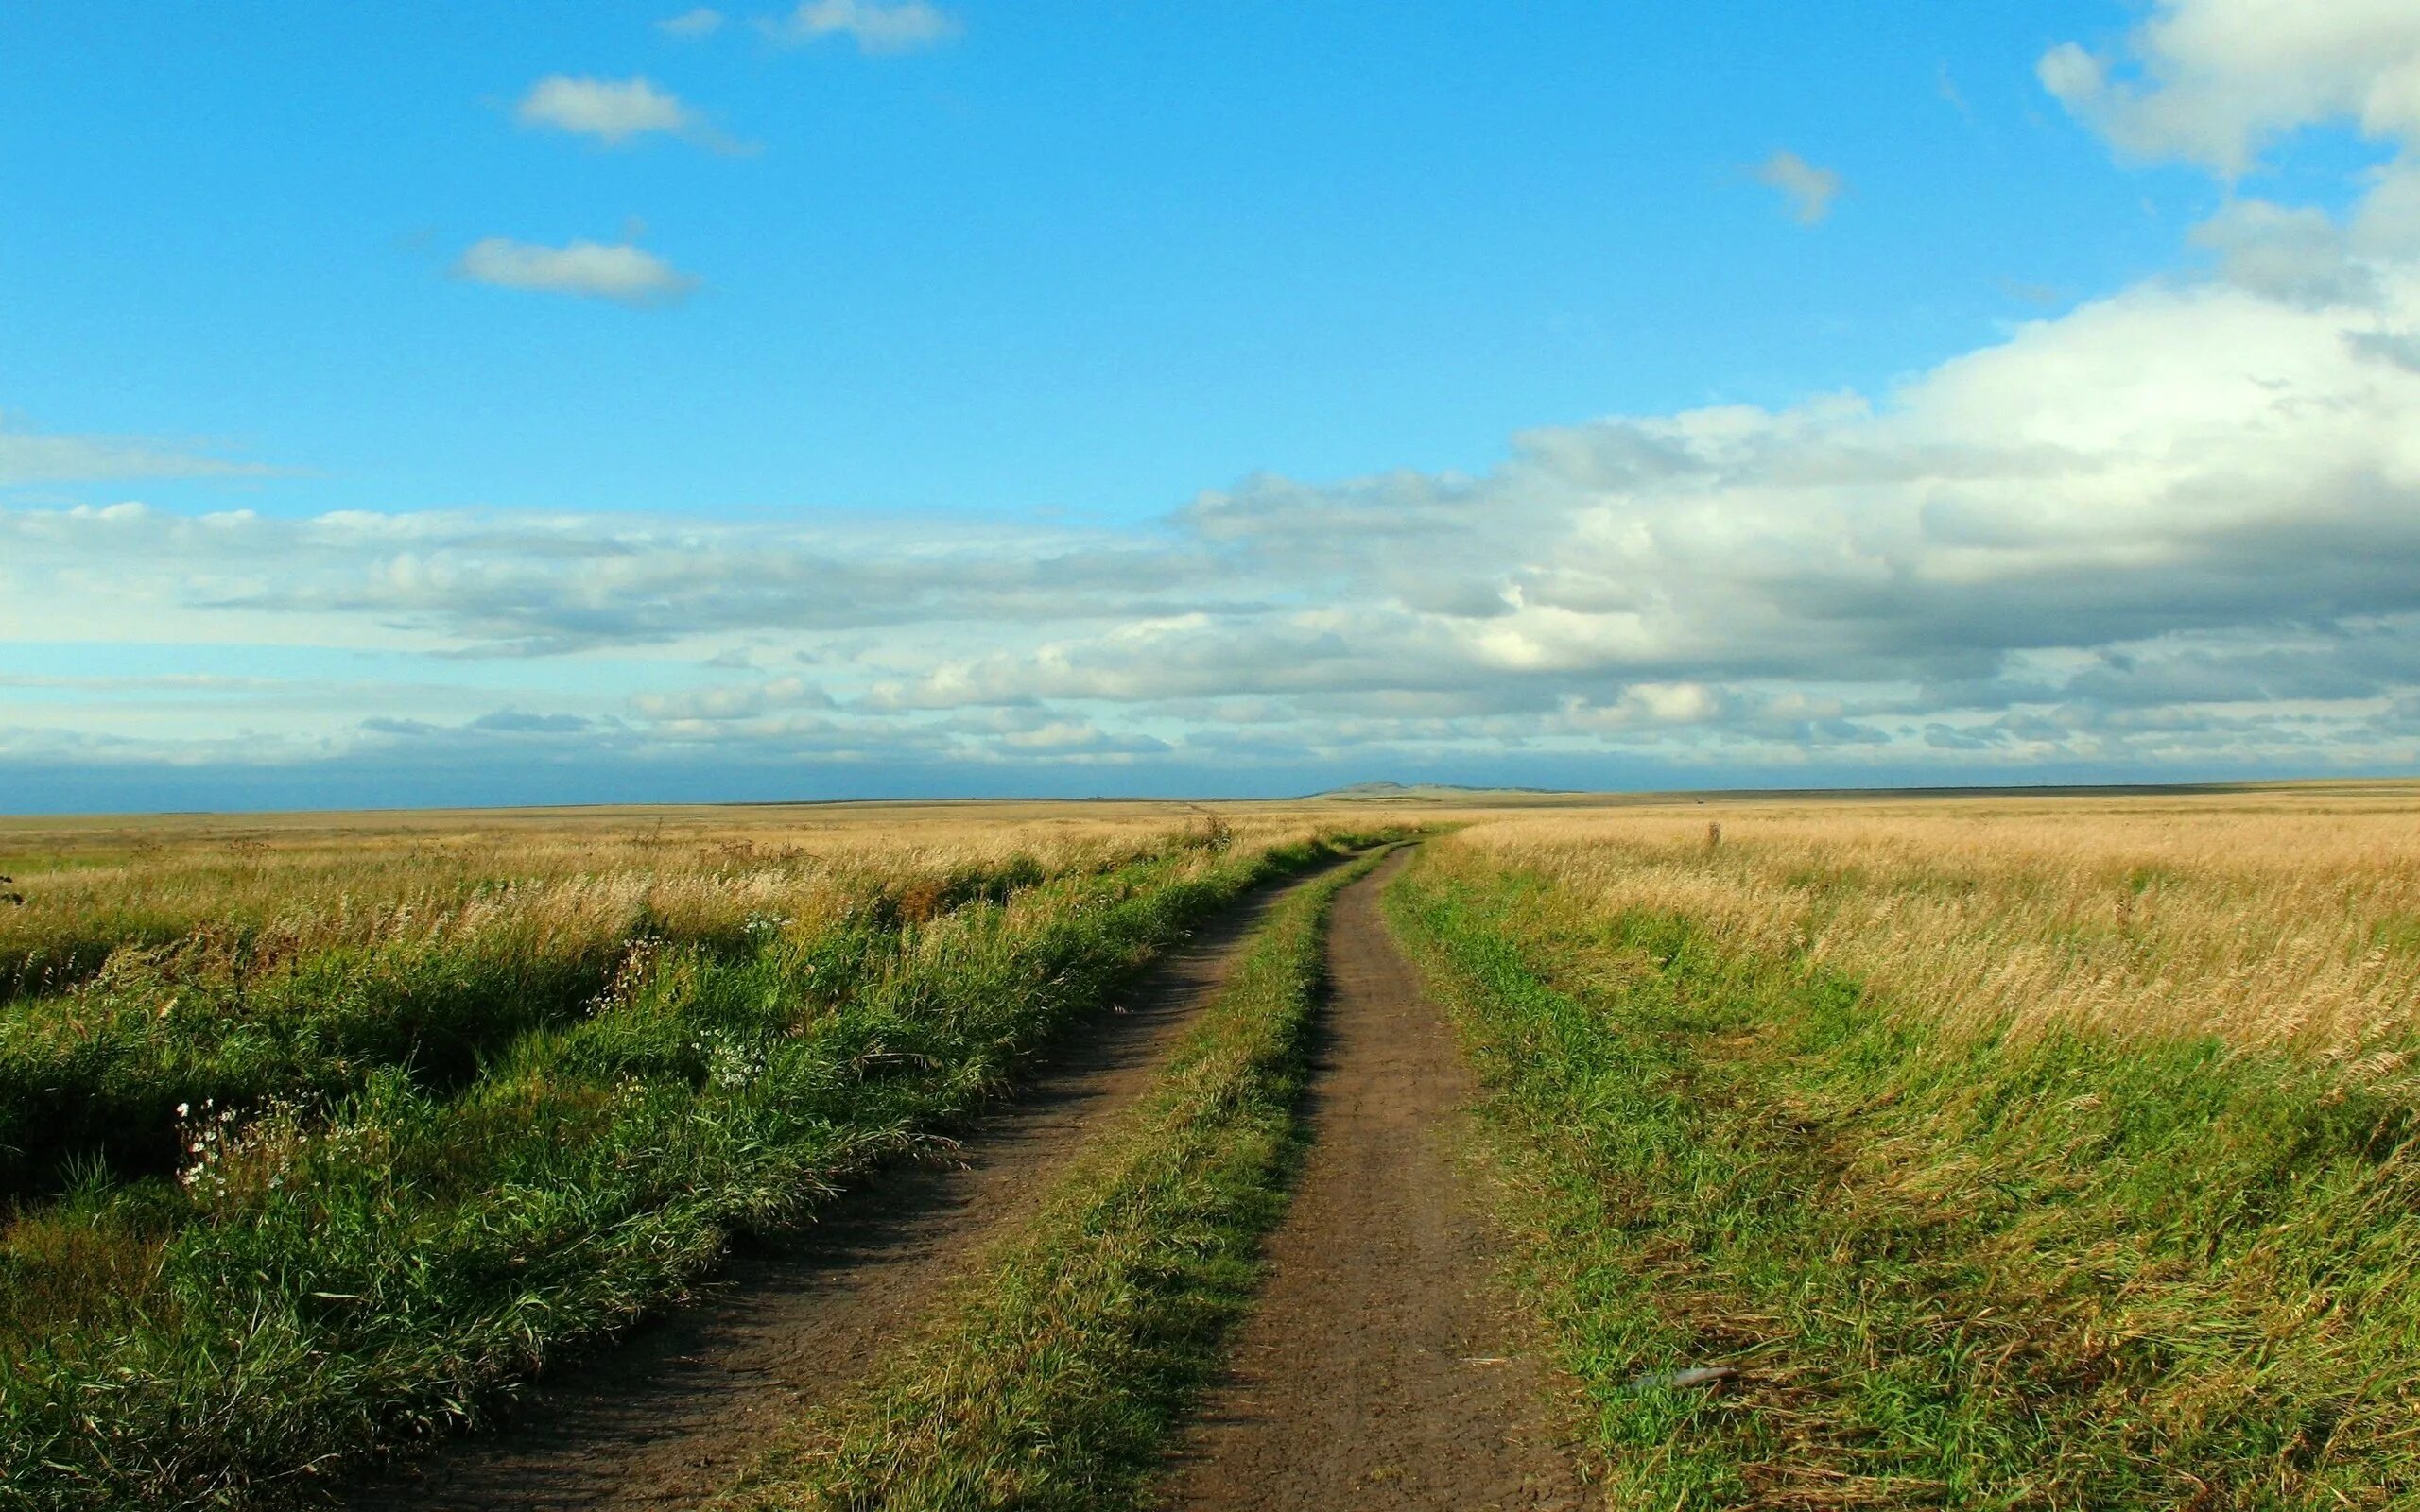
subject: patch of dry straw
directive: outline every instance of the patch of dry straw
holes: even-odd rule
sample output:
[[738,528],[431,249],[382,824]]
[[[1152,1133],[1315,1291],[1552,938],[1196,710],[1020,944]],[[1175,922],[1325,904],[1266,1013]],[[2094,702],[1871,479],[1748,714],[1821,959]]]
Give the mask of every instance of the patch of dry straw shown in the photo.
[[2291,1046],[2393,1067],[2420,1019],[2420,801],[2251,800],[2240,797],[2139,801],[1729,804],[1512,818],[1467,829],[1449,843],[1495,861],[1533,868],[1610,911],[1644,909],[1682,913],[1755,949],[1793,952],[1853,974],[1951,1026],[1980,1031],[2056,1022],[2137,1035],[2218,1035],[2238,1045]]

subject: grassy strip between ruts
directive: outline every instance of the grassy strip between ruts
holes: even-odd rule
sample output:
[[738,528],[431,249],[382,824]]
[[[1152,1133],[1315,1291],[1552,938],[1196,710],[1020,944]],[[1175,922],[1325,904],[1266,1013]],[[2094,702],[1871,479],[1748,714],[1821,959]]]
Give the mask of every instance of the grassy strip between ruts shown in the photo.
[[[1644,1506],[2152,1508],[2400,1507],[2420,1504],[2420,1192],[2410,1091],[2315,1058],[2226,1050],[2209,1040],[2121,1040],[2083,1031],[1959,1038],[1858,984],[1789,956],[1742,953],[1672,913],[1595,914],[1534,878],[1465,855],[1433,853],[1391,890],[1390,908],[1480,1062],[1530,1282],[1588,1396],[1610,1501]],[[1737,1371],[1705,1389],[1673,1385],[1666,1373],[1698,1366]]]
[[1305,885],[1281,904],[1249,947],[1224,991],[1176,1051],[1155,1088],[1058,1183],[1030,1225],[1004,1244],[922,1338],[856,1396],[809,1421],[744,1480],[717,1512],[766,1512],[793,1507],[971,1512],[977,1508],[1091,1509],[1132,1505],[1142,1499],[1167,1433],[1214,1367],[1226,1328],[1250,1304],[1260,1238],[1279,1217],[1300,1131],[1297,1110],[1309,1027],[1322,985],[1326,919],[1337,892],[1377,864],[1375,855]]
[[[250,1504],[319,1481],[378,1444],[473,1417],[479,1402],[567,1347],[612,1332],[709,1268],[732,1232],[794,1224],[833,1190],[985,1095],[1043,1036],[1102,999],[1189,924],[1257,882],[1334,857],[1332,844],[1305,844],[1220,858],[1197,854],[1043,886],[913,930],[887,969],[843,1004],[818,1005],[782,957],[726,964],[701,954],[659,960],[627,1001],[579,1024],[528,1037],[461,1098],[441,1102],[391,1080],[376,1081],[322,1123],[263,1121],[212,1172],[220,1215],[130,1253],[141,1273],[123,1304],[25,1337],[0,1381],[0,1503],[42,1508]],[[55,1243],[72,1248],[142,1228],[142,1191],[93,1204]]]

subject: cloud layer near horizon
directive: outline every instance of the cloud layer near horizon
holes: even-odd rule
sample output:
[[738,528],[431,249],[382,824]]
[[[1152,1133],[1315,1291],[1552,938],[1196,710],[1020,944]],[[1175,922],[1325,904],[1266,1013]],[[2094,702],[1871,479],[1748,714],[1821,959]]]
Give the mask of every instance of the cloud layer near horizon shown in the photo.
[[2314,304],[2225,283],[2133,289],[1944,366],[1877,405],[1845,395],[1788,411],[1719,408],[1529,432],[1487,476],[1386,475],[1322,486],[1268,476],[1201,497],[1153,531],[932,526],[905,546],[895,527],[720,525],[624,517],[460,514],[174,517],[142,507],[0,514],[11,639],[209,639],[521,663],[529,702],[648,741],[929,740],[968,758],[1355,750],[1635,748],[1734,765],[1831,759],[2135,762],[2152,768],[2251,758],[2297,766],[2399,760],[2420,726],[2420,269],[2365,266],[2362,301]]

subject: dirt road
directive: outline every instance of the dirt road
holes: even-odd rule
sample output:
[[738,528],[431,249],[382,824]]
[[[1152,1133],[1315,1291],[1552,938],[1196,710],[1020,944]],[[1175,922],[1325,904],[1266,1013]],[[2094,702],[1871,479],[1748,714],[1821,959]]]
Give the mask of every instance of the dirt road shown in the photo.
[[1393,941],[1378,907],[1378,890],[1405,859],[1400,855],[1339,896],[1328,945],[1332,993],[1310,1093],[1311,1146],[1290,1211],[1268,1247],[1270,1281],[1232,1351],[1229,1378],[1214,1392],[1175,1458],[1168,1501],[1187,1512],[1357,1512],[1379,1508],[1537,1509],[1579,1507],[1582,1489],[1541,1414],[1542,1367],[1523,1353],[1520,1331],[1493,1285],[1489,1230],[1445,1144],[1473,1089],[1443,1022]]
[[346,1499],[355,1512],[482,1512],[687,1507],[728,1485],[763,1448],[771,1430],[864,1374],[883,1343],[897,1336],[1002,1225],[1015,1220],[1091,1132],[1144,1089],[1184,1025],[1221,987],[1244,939],[1281,893],[1275,888],[1216,922],[1157,966],[1126,999],[1127,1010],[1073,1029],[1018,1098],[965,1131],[960,1167],[893,1170],[866,1191],[836,1205],[813,1229],[789,1245],[737,1254],[707,1296],[539,1386],[500,1431],[451,1442]]

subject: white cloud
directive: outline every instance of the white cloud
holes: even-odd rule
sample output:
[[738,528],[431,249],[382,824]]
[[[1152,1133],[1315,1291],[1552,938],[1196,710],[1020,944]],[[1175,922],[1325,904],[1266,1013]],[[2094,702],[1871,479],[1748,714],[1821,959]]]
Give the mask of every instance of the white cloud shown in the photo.
[[662,721],[719,721],[756,717],[777,709],[808,707],[830,708],[834,701],[815,684],[792,675],[754,685],[720,686],[668,693],[646,693],[632,699],[633,710],[645,718]]
[[956,38],[962,30],[955,18],[925,0],[804,0],[787,16],[763,24],[769,35],[790,43],[810,43],[836,36],[849,36],[865,54],[896,54],[937,46]]
[[2372,137],[2420,145],[2420,8],[2406,0],[2159,0],[2154,12],[2127,41],[2133,72],[2071,42],[2051,49],[2038,63],[2039,80],[2075,114],[2103,133],[2123,154],[2139,159],[2181,159],[2236,177],[2247,171],[2264,146],[2286,132],[2312,124],[2347,117]]
[[719,30],[726,19],[721,12],[710,8],[700,7],[657,22],[658,29],[669,35],[683,39],[696,39],[711,35]]
[[604,299],[633,305],[663,303],[680,299],[697,286],[698,280],[676,269],[668,262],[635,246],[576,240],[561,248],[519,242],[505,237],[487,237],[468,247],[454,268],[458,277],[499,286]]
[[698,112],[642,76],[620,81],[553,74],[538,80],[516,107],[515,117],[524,127],[591,136],[613,147],[648,134],[671,134],[718,152],[742,153],[754,149],[725,135]]
[[183,478],[229,478],[272,476],[279,470],[261,464],[209,455],[170,442],[137,437],[49,434],[0,428],[0,487],[78,482]]
[[1779,149],[1754,170],[1758,181],[1780,192],[1789,203],[1792,216],[1802,224],[1812,225],[1825,218],[1843,185],[1841,176],[1833,170],[1815,166],[1794,152]]
[[680,132],[692,127],[693,117],[678,99],[642,77],[619,81],[555,75],[538,80],[515,109],[521,124],[591,135],[614,146],[648,132]]

